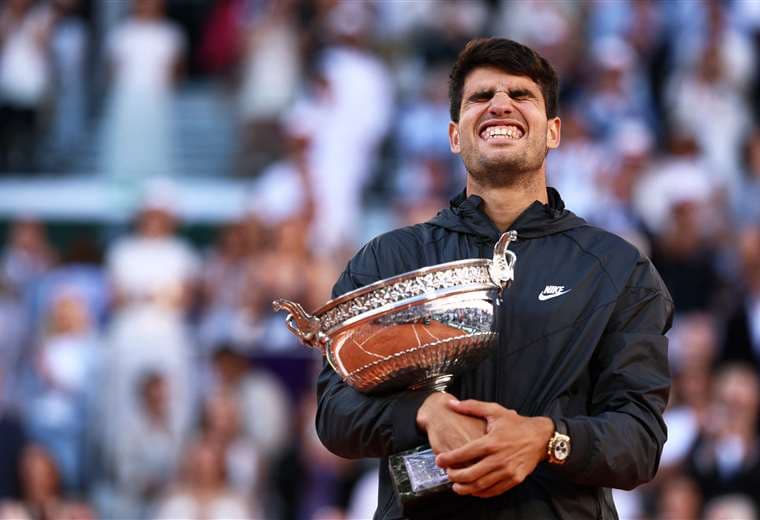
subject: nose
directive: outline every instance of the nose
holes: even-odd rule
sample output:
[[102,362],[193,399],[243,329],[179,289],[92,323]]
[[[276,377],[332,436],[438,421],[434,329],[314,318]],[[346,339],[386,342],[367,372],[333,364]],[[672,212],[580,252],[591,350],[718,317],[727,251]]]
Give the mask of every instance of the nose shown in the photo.
[[498,91],[493,96],[490,101],[489,112],[495,115],[510,114],[513,108],[512,104],[512,100],[506,92]]

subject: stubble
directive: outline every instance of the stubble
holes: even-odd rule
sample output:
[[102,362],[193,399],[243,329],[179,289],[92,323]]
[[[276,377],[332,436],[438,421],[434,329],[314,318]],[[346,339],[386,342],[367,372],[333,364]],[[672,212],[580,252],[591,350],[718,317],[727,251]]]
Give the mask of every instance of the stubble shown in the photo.
[[525,187],[535,183],[537,174],[543,174],[542,166],[548,151],[545,138],[541,143],[528,143],[532,145],[518,152],[502,153],[492,157],[488,157],[473,148],[461,154],[466,170],[478,184],[486,188],[513,187]]

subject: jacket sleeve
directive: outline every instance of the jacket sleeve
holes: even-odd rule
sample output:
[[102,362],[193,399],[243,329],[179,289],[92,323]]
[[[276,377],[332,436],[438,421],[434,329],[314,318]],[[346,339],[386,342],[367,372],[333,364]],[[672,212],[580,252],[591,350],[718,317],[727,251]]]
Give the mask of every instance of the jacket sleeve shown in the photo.
[[[346,458],[381,457],[418,446],[427,442],[426,435],[416,427],[416,412],[430,392],[426,391],[409,391],[386,396],[373,396],[362,394],[346,384],[325,360],[317,381],[317,393],[318,403],[316,419],[317,432],[322,442],[331,452]],[[378,263],[369,244],[353,258],[333,289],[334,297],[382,278]]]
[[631,489],[652,479],[656,473],[667,434],[662,415],[668,399],[670,384],[666,333],[672,323],[673,305],[672,300],[660,277],[647,259],[640,259],[616,303],[608,325],[592,359],[591,370],[593,389],[589,400],[590,416],[561,418],[566,423],[573,445],[569,460],[557,469],[578,484],[600,487]]

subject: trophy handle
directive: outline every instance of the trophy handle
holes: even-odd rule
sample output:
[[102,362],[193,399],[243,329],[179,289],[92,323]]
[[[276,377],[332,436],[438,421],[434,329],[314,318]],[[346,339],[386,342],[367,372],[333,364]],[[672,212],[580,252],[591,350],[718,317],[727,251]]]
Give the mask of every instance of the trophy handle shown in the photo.
[[322,350],[322,342],[321,340],[324,335],[320,330],[321,323],[318,318],[306,312],[300,304],[284,299],[277,299],[272,302],[273,308],[275,312],[282,310],[287,311],[286,323],[289,330],[306,346]]
[[517,239],[517,231],[507,231],[501,235],[494,248],[494,256],[489,271],[491,278],[502,290],[510,286],[514,279],[514,270],[517,259],[516,254],[508,249],[509,244]]

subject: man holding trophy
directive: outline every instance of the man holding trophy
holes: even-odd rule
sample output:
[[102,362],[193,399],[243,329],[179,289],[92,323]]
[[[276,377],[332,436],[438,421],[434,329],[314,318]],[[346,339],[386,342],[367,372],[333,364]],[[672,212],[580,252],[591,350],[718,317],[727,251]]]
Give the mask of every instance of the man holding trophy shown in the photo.
[[[289,327],[310,345],[323,347],[327,360],[318,380],[317,430],[324,445],[341,457],[382,457],[377,518],[617,518],[609,487],[630,489],[654,477],[667,433],[662,416],[670,386],[666,334],[674,312],[671,297],[649,260],[621,238],[591,226],[566,209],[558,193],[546,185],[545,155],[560,144],[557,76],[550,64],[533,50],[508,39],[472,40],[460,54],[450,76],[451,120],[449,130],[451,151],[461,156],[467,171],[466,190],[430,221],[387,233],[366,244],[351,260],[332,291],[335,299],[311,317],[290,306]],[[487,343],[489,354],[466,359]],[[387,381],[403,381],[402,388],[390,388]],[[419,445],[429,445],[431,452],[418,451]],[[395,348],[411,340],[412,347]]]

